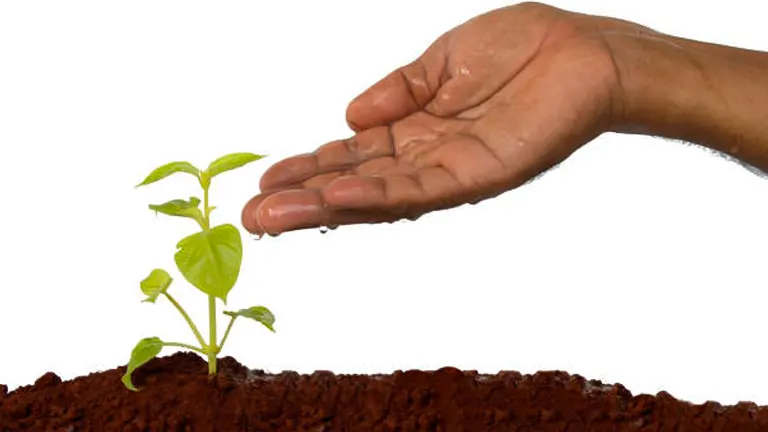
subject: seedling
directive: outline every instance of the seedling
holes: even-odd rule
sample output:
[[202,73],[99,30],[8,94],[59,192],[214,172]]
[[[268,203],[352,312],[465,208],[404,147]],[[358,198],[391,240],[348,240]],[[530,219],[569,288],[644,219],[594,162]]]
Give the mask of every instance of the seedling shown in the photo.
[[138,368],[158,355],[164,347],[178,347],[191,350],[207,357],[209,375],[216,374],[217,368],[216,360],[228,337],[235,320],[239,317],[249,318],[260,323],[274,333],[275,317],[267,307],[257,306],[223,313],[231,318],[220,343],[217,341],[216,302],[218,298],[226,305],[228,295],[238,278],[242,261],[242,241],[239,230],[231,224],[223,224],[212,227],[210,216],[215,207],[210,206],[209,195],[211,180],[218,175],[258,160],[265,156],[248,153],[233,153],[213,161],[206,170],[201,170],[188,162],[173,162],[155,169],[137,187],[149,185],[177,173],[185,173],[196,177],[202,189],[203,196],[202,207],[200,198],[176,199],[162,204],[148,205],[151,210],[171,216],[191,219],[199,225],[201,230],[178,241],[175,261],[179,271],[189,283],[208,296],[209,326],[209,341],[205,341],[197,327],[184,309],[168,291],[173,280],[169,273],[162,269],[154,269],[140,284],[141,291],[147,296],[142,302],[154,303],[161,296],[167,299],[180,313],[191,329],[199,345],[195,346],[184,343],[164,341],[157,337],[142,338],[133,349],[122,381],[129,390],[137,391],[131,380],[131,374]]

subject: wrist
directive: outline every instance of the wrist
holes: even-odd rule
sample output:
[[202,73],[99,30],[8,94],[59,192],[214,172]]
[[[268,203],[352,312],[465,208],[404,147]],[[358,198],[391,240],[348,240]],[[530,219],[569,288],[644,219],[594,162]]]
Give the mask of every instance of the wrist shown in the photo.
[[681,138],[683,126],[698,117],[705,115],[707,84],[701,65],[687,47],[678,44],[671,38],[663,34],[651,33],[614,33],[605,35],[606,44],[615,61],[619,83],[621,88],[619,94],[621,111],[615,113],[611,126],[613,132],[658,135],[671,138]]
[[615,132],[652,135],[681,140],[705,146],[730,155],[763,169],[768,168],[768,122],[765,114],[768,109],[768,54],[678,38],[654,32],[648,29],[641,29],[636,32],[608,32],[603,36],[615,62],[620,86],[620,110],[613,116],[611,129]]

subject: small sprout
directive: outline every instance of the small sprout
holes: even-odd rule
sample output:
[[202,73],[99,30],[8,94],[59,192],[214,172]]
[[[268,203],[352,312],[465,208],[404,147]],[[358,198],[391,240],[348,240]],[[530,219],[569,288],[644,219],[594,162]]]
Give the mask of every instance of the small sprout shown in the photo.
[[198,342],[199,347],[177,342],[165,342],[156,337],[141,339],[133,350],[122,381],[128,389],[137,391],[131,380],[131,374],[138,368],[158,355],[164,347],[182,347],[207,356],[210,374],[216,374],[216,360],[224,345],[236,318],[240,316],[258,321],[273,333],[275,318],[271,311],[262,305],[236,311],[224,311],[225,315],[230,316],[230,321],[221,342],[217,342],[218,336],[216,325],[216,300],[220,299],[225,305],[229,293],[236,283],[239,276],[242,262],[242,241],[240,232],[233,224],[223,224],[211,227],[210,213],[217,207],[209,205],[210,180],[219,174],[230,171],[266,157],[250,153],[233,153],[217,159],[209,165],[208,169],[201,171],[188,162],[173,162],[160,167],[153,171],[137,187],[153,183],[179,172],[191,174],[197,177],[203,193],[203,200],[191,196],[189,200],[175,199],[162,204],[150,205],[150,210],[170,216],[190,218],[197,222],[201,230],[180,240],[174,258],[178,270],[191,285],[207,295],[209,316],[209,340],[205,340],[188,314],[168,291],[173,280],[169,273],[162,269],[154,269],[140,284],[141,292],[147,296],[143,302],[154,303],[160,296],[164,297],[173,305],[186,321]]

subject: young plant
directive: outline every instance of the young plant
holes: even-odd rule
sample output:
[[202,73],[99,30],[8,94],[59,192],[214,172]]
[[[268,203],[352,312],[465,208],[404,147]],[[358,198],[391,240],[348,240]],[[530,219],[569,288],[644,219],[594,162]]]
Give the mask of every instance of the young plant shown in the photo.
[[212,179],[218,175],[258,160],[265,156],[248,153],[233,153],[213,161],[206,170],[200,170],[188,162],[173,162],[155,169],[137,187],[151,184],[177,173],[185,173],[196,177],[202,189],[202,209],[200,199],[193,196],[187,200],[177,199],[161,204],[149,205],[150,210],[170,216],[191,219],[199,225],[200,231],[186,237],[178,242],[175,261],[179,271],[189,283],[208,296],[209,326],[209,338],[206,342],[197,327],[187,313],[168,291],[173,280],[169,273],[162,269],[154,269],[140,284],[141,291],[147,296],[142,302],[154,303],[161,296],[167,299],[178,311],[190,327],[199,346],[176,342],[166,342],[157,337],[148,337],[140,340],[132,351],[122,382],[130,390],[137,391],[131,380],[131,374],[138,368],[159,354],[163,347],[180,347],[196,352],[207,357],[209,374],[214,375],[217,370],[216,360],[224,345],[235,321],[239,317],[249,318],[260,323],[274,333],[275,316],[263,305],[223,313],[231,318],[221,341],[217,341],[216,302],[218,298],[226,305],[228,295],[238,278],[242,261],[242,242],[239,230],[232,223],[212,226],[210,216],[215,207],[210,206],[209,193]]

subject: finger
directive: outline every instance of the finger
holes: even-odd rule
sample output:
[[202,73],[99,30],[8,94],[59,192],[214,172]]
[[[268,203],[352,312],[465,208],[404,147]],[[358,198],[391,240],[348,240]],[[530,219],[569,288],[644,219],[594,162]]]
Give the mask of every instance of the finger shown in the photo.
[[457,205],[466,189],[451,172],[440,166],[434,166],[408,174],[401,174],[377,176],[347,176],[338,178],[322,189],[322,196],[327,207],[338,210],[376,211],[406,217],[418,215],[427,212],[450,207]]
[[[243,217],[244,225],[252,231],[261,229],[274,230],[268,232],[352,223],[374,222],[384,215],[386,219],[392,218],[415,217],[431,211],[446,209],[494,196],[515,186],[519,179],[511,174],[505,163],[477,136],[468,131],[453,136],[436,150],[422,155],[420,164],[421,168],[417,170],[411,165],[401,164],[397,160],[384,158],[361,165],[357,174],[349,175],[333,175],[318,177],[312,180],[312,189],[292,190],[277,193],[263,199],[257,198],[247,206]],[[354,218],[343,218],[343,213],[356,212]]]
[[356,132],[370,128],[389,124],[406,117],[422,108],[433,99],[440,86],[447,61],[446,52],[445,34],[435,42],[416,60],[393,71],[355,98],[348,106],[346,116],[348,125]]
[[470,202],[474,202],[487,195],[493,196],[509,188],[517,181],[494,151],[477,136],[468,131],[454,135],[433,151],[424,154],[419,158],[421,169],[409,171],[386,171],[379,175],[355,175],[341,176],[327,184],[322,190],[322,196],[326,205],[336,210],[353,210],[376,211],[408,216],[453,207]]
[[278,234],[283,232],[311,228],[354,224],[390,222],[406,217],[417,216],[430,210],[455,205],[449,204],[451,196],[457,196],[458,186],[452,175],[442,168],[434,167],[413,174],[376,177],[349,176],[334,180],[323,189],[306,189],[298,187],[256,196],[247,203],[242,214],[242,224],[250,232],[256,234]]
[[321,189],[333,181],[342,176],[352,174],[370,176],[376,175],[409,174],[415,171],[413,166],[407,163],[390,156],[370,160],[359,165],[349,170],[334,171],[317,175],[301,182],[300,186],[306,189]]
[[277,234],[287,231],[323,225],[328,220],[324,213],[324,205],[315,189],[287,189],[276,193],[258,195],[249,201],[242,212],[242,224],[251,233],[260,235],[265,234]]
[[346,173],[342,172],[332,172],[330,173],[321,174],[306,180],[301,183],[301,187],[305,189],[321,189],[334,180],[340,177]]
[[285,191],[304,189],[302,185],[298,184],[285,187],[268,192],[259,194],[253,197],[246,203],[241,212],[241,224],[246,230],[253,234],[262,234],[257,225],[256,215],[255,212],[263,201],[270,196]]
[[[252,233],[262,234],[256,222],[255,211],[267,197],[283,190],[306,189],[322,189],[338,178],[343,176],[345,172],[332,172],[313,177],[299,184],[284,187],[278,190],[267,191],[254,197],[245,205],[241,216],[243,226]],[[354,173],[365,176],[382,175],[407,175],[413,173],[414,169],[411,165],[400,162],[391,157],[384,157],[364,163],[354,169]],[[369,215],[350,215],[344,214],[333,218],[343,218],[337,224],[357,223],[359,221],[365,222],[382,219]]]
[[325,144],[312,153],[295,156],[279,161],[266,170],[260,181],[260,187],[262,191],[266,191],[287,185],[300,183],[316,176],[332,172],[348,170],[353,168],[362,163],[381,157],[394,156],[394,147],[389,127],[378,127],[363,131],[348,139],[335,141]]
[[396,215],[388,214],[384,212],[373,212],[349,210],[333,210],[323,203],[321,193],[316,189],[293,189],[267,195],[261,195],[253,198],[244,209],[242,217],[243,226],[252,234],[260,235],[267,234],[274,235],[290,231],[322,227],[332,227],[355,224],[392,222],[400,218]]

